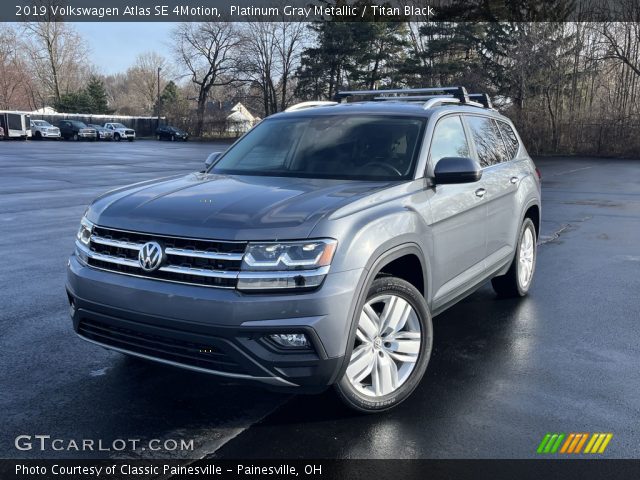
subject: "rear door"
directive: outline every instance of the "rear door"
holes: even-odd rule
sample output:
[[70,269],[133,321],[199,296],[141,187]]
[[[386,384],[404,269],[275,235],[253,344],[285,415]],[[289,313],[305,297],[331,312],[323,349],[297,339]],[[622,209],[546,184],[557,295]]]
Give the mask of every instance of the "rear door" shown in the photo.
[[477,154],[477,158],[483,168],[483,178],[486,190],[487,224],[487,249],[486,268],[490,269],[510,258],[513,252],[515,239],[515,229],[519,223],[518,213],[516,209],[516,197],[518,178],[511,161],[514,155],[510,155],[510,151],[505,144],[495,119],[488,116],[465,114],[465,119],[473,140]]
[[[434,263],[431,267],[434,297],[433,302],[434,309],[444,306],[463,292],[483,273],[486,250],[486,218],[487,212],[482,189],[485,188],[481,179],[476,183],[436,185],[430,200],[432,216],[433,252]],[[450,157],[472,157],[472,150],[460,116],[456,114],[441,118],[435,127],[430,150],[430,163],[432,170],[441,158]]]

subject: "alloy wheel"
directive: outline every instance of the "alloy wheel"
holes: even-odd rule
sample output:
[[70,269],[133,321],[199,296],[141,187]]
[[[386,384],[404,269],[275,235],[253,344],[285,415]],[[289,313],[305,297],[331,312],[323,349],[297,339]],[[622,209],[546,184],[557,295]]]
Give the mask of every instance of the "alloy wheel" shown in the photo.
[[522,288],[526,288],[530,282],[533,274],[535,250],[535,242],[534,235],[531,228],[526,228],[521,239],[519,251],[518,279]]
[[356,334],[356,342],[347,368],[346,375],[351,385],[359,392],[369,397],[381,397],[394,392],[409,378],[417,363],[421,344],[421,327],[416,311],[403,297],[391,294],[383,294],[370,299],[364,306],[360,316]]

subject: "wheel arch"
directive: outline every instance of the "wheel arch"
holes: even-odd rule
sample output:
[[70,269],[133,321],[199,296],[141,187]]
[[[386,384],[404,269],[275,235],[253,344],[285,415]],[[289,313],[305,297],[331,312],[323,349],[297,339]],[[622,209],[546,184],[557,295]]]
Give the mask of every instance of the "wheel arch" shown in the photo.
[[362,309],[365,302],[369,288],[375,279],[379,277],[386,267],[405,258],[415,257],[420,263],[420,267],[422,271],[423,290],[421,291],[427,302],[430,308],[430,287],[431,283],[428,276],[429,266],[427,258],[418,244],[412,242],[408,242],[391,247],[369,261],[356,290],[357,294],[349,311],[349,315],[347,319],[349,326],[345,353],[341,367],[337,370],[336,375],[331,382],[337,382],[344,374],[348,365],[352,351],[357,327],[357,323],[355,318],[356,312]]

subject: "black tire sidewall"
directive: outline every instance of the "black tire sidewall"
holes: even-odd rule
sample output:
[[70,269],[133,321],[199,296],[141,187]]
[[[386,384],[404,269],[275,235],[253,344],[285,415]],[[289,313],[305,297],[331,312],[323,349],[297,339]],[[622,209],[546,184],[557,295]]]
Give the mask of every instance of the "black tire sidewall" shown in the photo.
[[[421,380],[427,368],[431,355],[433,339],[433,330],[430,312],[422,294],[410,283],[396,277],[380,277],[371,284],[366,297],[365,302],[376,296],[386,293],[392,293],[409,302],[416,312],[421,326],[421,345],[417,363],[408,380],[395,391],[387,395],[374,400],[359,393],[351,384],[346,376],[346,372],[336,385],[336,389],[339,395],[348,406],[360,412],[367,413],[373,413],[383,411],[394,407],[406,399],[415,389]],[[356,311],[353,321],[358,322],[362,307]],[[346,362],[351,356],[353,345],[349,345]]]

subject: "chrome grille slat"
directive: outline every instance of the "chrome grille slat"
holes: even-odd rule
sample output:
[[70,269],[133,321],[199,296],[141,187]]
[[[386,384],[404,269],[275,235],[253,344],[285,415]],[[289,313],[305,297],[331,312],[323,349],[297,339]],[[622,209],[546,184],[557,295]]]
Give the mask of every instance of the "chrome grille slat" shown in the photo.
[[214,278],[237,279],[239,272],[234,272],[218,271],[202,269],[172,265],[167,265],[169,266],[164,266],[159,269],[161,271],[184,274],[192,275],[196,275]]
[[83,245],[76,241],[76,246],[79,248],[90,258],[110,263],[132,267],[140,268],[139,262],[133,260],[115,256],[98,253],[88,249]]
[[215,260],[242,261],[243,254],[237,253],[227,253],[211,252],[196,250],[169,247],[165,249],[165,254],[170,255],[210,259]]
[[96,235],[92,235],[91,240],[93,242],[103,245],[111,246],[119,248],[125,248],[138,251],[141,249],[143,244],[133,242],[129,242],[100,237]]

